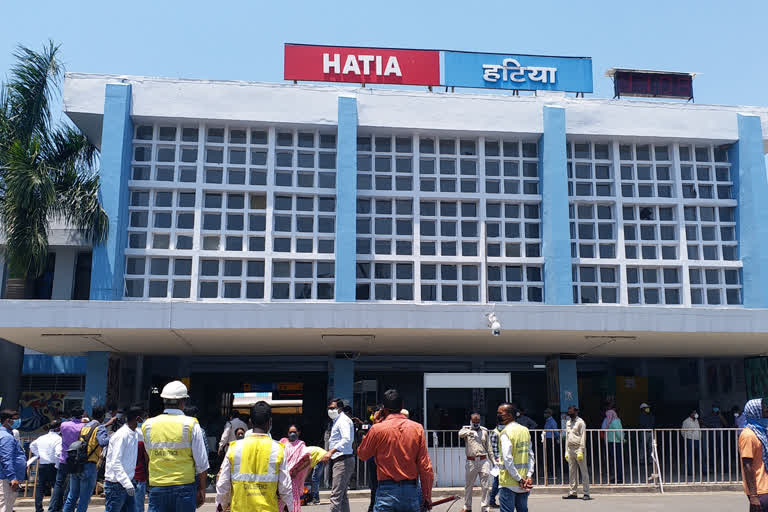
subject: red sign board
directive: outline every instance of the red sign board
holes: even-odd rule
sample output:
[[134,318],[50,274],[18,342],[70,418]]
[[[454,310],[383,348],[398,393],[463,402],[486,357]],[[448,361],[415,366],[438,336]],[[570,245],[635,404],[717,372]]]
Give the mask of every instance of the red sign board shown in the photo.
[[625,96],[653,97],[668,98],[693,99],[692,81],[692,74],[632,71],[624,71],[616,70],[614,77],[615,96]]
[[285,44],[284,75],[285,80],[411,85],[440,85],[440,64],[439,51],[325,46]]

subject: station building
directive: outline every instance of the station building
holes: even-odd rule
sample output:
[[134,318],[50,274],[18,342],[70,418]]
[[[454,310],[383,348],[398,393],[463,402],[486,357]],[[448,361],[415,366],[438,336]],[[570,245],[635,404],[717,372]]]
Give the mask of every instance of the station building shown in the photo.
[[[677,426],[692,408],[729,407],[765,390],[768,317],[768,188],[765,161],[768,108],[576,97],[551,91],[522,96],[332,85],[189,80],[74,73],[65,76],[64,112],[101,150],[101,195],[110,219],[109,239],[103,246],[89,247],[63,226],[51,246],[56,259],[39,287],[39,300],[3,301],[0,311],[0,338],[26,347],[22,381],[27,407],[42,409],[82,402],[88,407],[113,400],[122,404],[148,398],[169,379],[186,378],[194,401],[210,416],[225,409],[233,392],[271,392],[274,398],[302,399],[305,422],[321,425],[328,396],[342,396],[360,411],[376,403],[390,385],[402,389],[413,416],[433,429],[459,426],[470,408],[480,408],[490,420],[495,403],[510,396],[537,420],[545,406],[580,403],[587,419],[598,418],[602,402],[614,398],[630,426],[640,402],[651,402],[660,421]],[[494,313],[502,327],[498,337],[489,330],[488,313]],[[486,382],[500,374],[509,380],[506,391]],[[30,431],[48,413],[30,416]]]

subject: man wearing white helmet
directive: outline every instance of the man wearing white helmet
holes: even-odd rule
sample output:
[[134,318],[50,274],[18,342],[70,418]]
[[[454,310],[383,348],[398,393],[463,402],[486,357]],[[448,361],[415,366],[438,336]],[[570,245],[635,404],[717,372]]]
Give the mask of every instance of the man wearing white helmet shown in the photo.
[[183,410],[189,397],[186,386],[178,381],[172,381],[164,387],[161,394],[165,407],[164,413],[143,422],[142,431],[146,450],[149,456],[149,512],[193,512],[205,502],[206,477],[209,466],[205,440],[202,431],[196,419],[184,415]]

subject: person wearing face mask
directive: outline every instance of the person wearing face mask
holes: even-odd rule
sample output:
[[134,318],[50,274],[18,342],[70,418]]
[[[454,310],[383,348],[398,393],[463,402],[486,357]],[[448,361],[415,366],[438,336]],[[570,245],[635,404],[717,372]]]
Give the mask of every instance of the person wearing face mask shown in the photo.
[[240,440],[244,439],[246,431],[246,430],[242,428],[239,428],[235,430],[235,440]]
[[464,512],[472,511],[472,495],[475,482],[479,475],[481,488],[481,511],[486,512],[489,508],[489,493],[492,485],[491,472],[491,458],[493,451],[490,440],[490,434],[486,428],[481,425],[481,417],[477,412],[470,415],[470,425],[462,427],[459,433],[459,438],[465,440],[465,453],[466,457],[465,470],[465,503]]
[[269,434],[272,427],[272,411],[270,405],[263,401],[258,401],[251,409],[251,421],[253,428],[244,439],[231,443],[221,466],[216,486],[216,511],[221,512],[228,509],[232,512],[284,512],[294,510],[292,485],[284,445],[272,439]]
[[749,401],[745,404],[744,411],[746,426],[739,436],[738,443],[742,467],[742,475],[744,490],[747,496],[751,512],[768,511],[768,430],[768,399],[755,399]]
[[570,406],[567,410],[568,419],[566,423],[566,460],[569,466],[569,481],[570,487],[569,494],[562,499],[579,499],[577,494],[579,474],[580,474],[583,486],[583,500],[591,500],[589,486],[590,486],[589,475],[586,462],[586,425],[583,419],[579,418],[579,409],[574,406]]
[[330,512],[349,512],[348,487],[355,468],[355,462],[353,458],[354,425],[351,419],[343,412],[345,403],[341,399],[336,398],[329,401],[328,414],[333,423],[329,440],[329,450],[321,460],[324,464],[330,462],[330,472],[332,484],[330,500],[331,504]]
[[499,424],[505,425],[500,437],[502,466],[500,470],[499,479],[500,487],[499,496],[501,512],[528,512],[528,498],[533,487],[532,480],[535,464],[535,459],[529,430],[515,421],[517,411],[512,404],[502,403],[497,410],[497,420]]
[[0,412],[0,512],[12,512],[18,493],[20,483],[26,479],[26,458],[23,451],[13,435],[12,430],[20,426],[20,417],[18,411],[5,409]]
[[291,425],[288,430],[288,434],[286,438],[282,438],[279,442],[285,446],[285,460],[292,479],[292,487],[293,505],[292,512],[300,512],[301,508],[301,498],[304,492],[304,484],[307,473],[311,465],[311,455],[304,441],[299,439],[300,431],[297,425]]
[[547,464],[545,469],[552,482],[556,481],[558,474],[558,466],[561,459],[560,432],[560,428],[554,418],[552,409],[548,408],[544,410],[545,425],[544,423],[544,431],[541,435],[542,447],[542,457],[546,459]]
[[681,428],[681,435],[685,440],[685,444],[687,468],[686,474],[689,477],[693,476],[695,468],[694,462],[699,455],[701,435],[701,428],[699,422],[699,414],[695,409],[690,412],[688,417],[683,422]]
[[646,431],[641,433],[641,437],[639,450],[639,461],[641,464],[651,460],[650,456],[652,452],[652,445],[653,435],[651,430],[655,429],[655,416],[652,414],[650,406],[646,403],[642,403],[640,406],[640,415],[638,419],[638,428]]
[[[501,433],[504,429],[504,425],[498,424],[495,428],[490,431],[490,437],[492,452],[492,462],[497,469],[503,467],[503,462],[500,453],[500,437]],[[499,477],[497,473],[494,477],[494,472],[492,469],[492,475],[493,479],[489,499],[489,508],[499,508],[496,497],[497,498],[499,490]]]

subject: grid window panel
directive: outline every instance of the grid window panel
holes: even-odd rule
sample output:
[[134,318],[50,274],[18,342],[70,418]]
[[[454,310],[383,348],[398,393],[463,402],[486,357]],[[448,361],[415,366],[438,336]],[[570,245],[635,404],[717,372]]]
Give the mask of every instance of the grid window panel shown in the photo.
[[677,305],[682,304],[682,267],[643,267],[627,266],[626,271],[626,279],[628,295],[629,305]]
[[272,260],[272,285],[271,294],[272,300],[330,300],[334,299],[335,271],[335,261],[277,260]]
[[198,295],[201,300],[210,299],[253,299],[260,300],[264,298],[265,276],[265,259],[224,259],[212,257],[201,257],[199,267],[199,288]]
[[485,187],[484,192],[489,195],[538,195],[540,191],[538,151],[537,142],[489,138],[484,141],[485,169]]
[[703,305],[714,306],[737,306],[742,304],[741,270],[737,268],[721,268],[689,267],[689,273],[691,304],[695,306]]
[[275,163],[275,187],[294,187],[312,189],[336,189],[336,134],[331,132],[306,130],[290,130],[279,128],[276,134]]
[[570,204],[569,209],[570,222],[571,254],[572,258],[581,258],[588,259],[592,258],[611,259],[616,259],[617,231],[617,224],[615,218],[615,205],[611,203],[578,202]]
[[334,196],[275,193],[273,205],[273,251],[277,253],[314,254],[334,254],[335,222],[336,201]]
[[356,300],[361,301],[414,301],[414,286],[415,262],[384,262],[358,261],[356,267]]
[[357,199],[357,254],[361,256],[380,255],[413,255],[414,221],[414,201],[410,198],[395,199],[383,198],[368,198],[362,197]]
[[659,144],[644,143],[640,144],[620,144],[620,160],[621,196],[627,201],[637,200],[642,201],[652,198],[672,198],[676,196],[675,176],[672,158],[671,144]]
[[428,263],[421,263],[421,280],[420,284],[421,290],[421,301],[426,302],[479,302],[480,298],[481,276],[480,277],[481,268],[480,264]]
[[[734,200],[735,196],[730,164],[727,159],[727,151],[716,146],[680,146],[681,159],[680,170],[683,198],[689,200],[701,199],[706,200]],[[683,155],[689,160],[683,161]]]
[[408,192],[414,190],[413,140],[411,136],[370,134],[359,135],[357,141],[357,152],[358,190],[364,190]]
[[420,256],[453,256],[475,257],[479,256],[480,232],[480,220],[479,201],[428,200],[422,199],[419,204],[420,222]]
[[487,268],[488,296],[488,302],[529,302],[538,303],[544,301],[543,266],[539,265],[489,264]]
[[627,260],[679,260],[679,230],[676,207],[672,206],[629,205],[625,204],[622,209],[625,255]]
[[186,299],[190,298],[192,267],[192,257],[149,256],[129,255],[125,258],[124,297],[134,299],[164,299],[171,298]]
[[487,254],[489,258],[541,258],[541,216],[539,203],[500,202],[487,201],[485,214],[486,222]]
[[687,248],[687,256],[689,260],[699,260],[716,261],[720,260],[738,261],[738,244],[736,235],[735,208],[727,206],[685,206],[684,211]]
[[200,241],[200,246],[203,251],[252,252],[264,252],[266,229],[266,194],[258,192],[248,193],[240,192],[204,191],[202,201]]
[[611,198],[615,196],[613,166],[610,143],[575,142],[570,140],[567,145],[568,169],[568,177],[569,197],[574,198],[588,199],[601,198]]
[[480,173],[478,155],[478,139],[467,137],[463,138],[429,137],[425,136],[419,138],[419,191],[424,192],[461,193],[480,193]]
[[619,267],[611,266],[573,265],[572,270],[573,292],[574,303],[579,304],[617,304],[619,301],[620,279],[620,272]]
[[150,249],[191,250],[195,226],[195,202],[197,193],[195,190],[142,188],[138,187],[130,187],[129,204],[129,219],[127,243],[127,249]]

